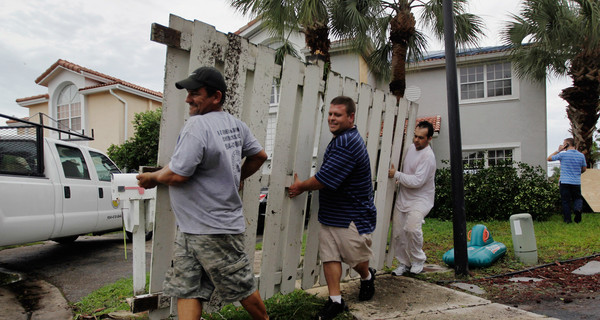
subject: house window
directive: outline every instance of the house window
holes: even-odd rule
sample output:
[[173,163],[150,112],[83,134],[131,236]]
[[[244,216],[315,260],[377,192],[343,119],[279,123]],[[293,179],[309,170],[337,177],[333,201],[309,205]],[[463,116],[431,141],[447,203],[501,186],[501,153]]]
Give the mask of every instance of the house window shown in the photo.
[[463,168],[487,168],[493,166],[509,163],[513,161],[513,149],[499,149],[495,150],[479,150],[465,151],[462,153],[463,159]]
[[280,84],[279,84],[277,79],[274,78],[272,84],[270,102],[270,106],[277,106],[279,105],[280,95]]
[[277,121],[277,116],[280,99],[280,85],[277,79],[273,79],[271,93],[269,108],[265,146],[265,151],[270,159],[272,156],[274,145],[276,129]]
[[474,168],[478,168],[483,167],[484,161],[484,151],[472,151],[468,152],[463,152],[463,167]]
[[483,65],[479,66],[462,68],[460,70],[461,96],[462,99],[469,99],[484,98],[484,86]]
[[266,136],[265,147],[265,152],[267,153],[269,160],[272,156],[272,155],[274,147],[274,143],[276,127],[277,118],[277,114],[276,112],[274,113],[270,113],[268,117]]
[[512,76],[511,63],[501,63],[482,65],[472,66],[460,68],[460,80],[461,100],[480,99],[492,97],[509,96],[513,95],[512,84]]
[[59,128],[65,130],[81,131],[81,97],[76,86],[71,84],[62,89],[58,96],[57,105],[57,117]]
[[511,78],[511,63],[497,63],[499,64],[487,65],[487,97],[501,96],[512,95]]

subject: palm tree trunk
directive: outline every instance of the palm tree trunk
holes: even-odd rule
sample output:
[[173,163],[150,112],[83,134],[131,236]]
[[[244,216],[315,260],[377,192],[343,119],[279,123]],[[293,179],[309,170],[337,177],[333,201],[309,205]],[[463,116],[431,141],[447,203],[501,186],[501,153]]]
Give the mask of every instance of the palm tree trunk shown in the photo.
[[404,96],[404,92],[406,87],[406,59],[408,48],[409,39],[415,34],[415,29],[416,21],[408,6],[407,6],[396,12],[396,16],[390,21],[390,40],[392,43],[392,80],[390,83],[390,91],[399,99]]
[[329,28],[325,23],[325,25],[319,24],[315,24],[311,26],[305,26],[305,41],[307,46],[310,50],[313,55],[322,56],[324,61],[329,64],[330,60],[330,56],[329,49],[330,51]]
[[600,96],[600,48],[590,52],[581,53],[573,59],[568,74],[573,78],[573,86],[565,89],[561,92],[560,96],[568,102],[567,110],[567,115],[571,123],[571,132],[573,135],[577,149],[585,155],[588,168],[593,166],[592,152],[593,140],[593,135],[596,130],[596,124],[599,118]]

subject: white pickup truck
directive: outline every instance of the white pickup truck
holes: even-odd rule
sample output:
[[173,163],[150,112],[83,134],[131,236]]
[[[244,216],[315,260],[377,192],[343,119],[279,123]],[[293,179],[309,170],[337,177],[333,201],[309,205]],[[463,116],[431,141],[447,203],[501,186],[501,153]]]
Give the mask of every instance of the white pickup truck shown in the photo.
[[[104,233],[123,229],[122,211],[119,202],[111,200],[111,174],[120,172],[113,162],[100,151],[75,143],[43,137],[42,133],[44,126],[29,122],[22,122],[15,126],[0,127],[0,246],[20,244],[38,241],[53,240],[61,243],[74,241],[79,235]],[[0,115],[16,122],[20,119]]]

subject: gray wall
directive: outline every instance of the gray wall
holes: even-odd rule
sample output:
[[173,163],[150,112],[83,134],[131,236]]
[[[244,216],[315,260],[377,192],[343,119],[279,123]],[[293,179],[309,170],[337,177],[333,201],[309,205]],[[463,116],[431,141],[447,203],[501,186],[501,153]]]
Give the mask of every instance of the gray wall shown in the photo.
[[[540,165],[546,171],[546,91],[545,84],[534,84],[527,80],[518,79],[513,71],[513,98],[494,101],[484,101],[476,103],[469,103],[461,102],[459,107],[463,150],[470,147],[480,149],[505,146],[509,148],[515,147],[514,159],[532,165]],[[417,102],[419,106],[418,117],[441,115],[442,122],[439,135],[433,140],[432,144],[437,158],[438,166],[442,166],[441,160],[449,160],[449,136],[448,115],[444,61],[442,59],[437,66],[430,64],[428,68],[413,70],[407,75],[407,86],[416,86],[421,88],[421,97]],[[469,61],[462,61],[462,66],[465,63],[478,64],[483,55],[474,58],[470,56]],[[460,60],[457,68],[461,67]]]

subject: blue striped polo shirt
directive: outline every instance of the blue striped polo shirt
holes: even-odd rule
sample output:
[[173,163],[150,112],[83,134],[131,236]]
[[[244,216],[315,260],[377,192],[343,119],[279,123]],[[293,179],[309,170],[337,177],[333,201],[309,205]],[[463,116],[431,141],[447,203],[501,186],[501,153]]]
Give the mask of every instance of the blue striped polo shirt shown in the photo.
[[327,147],[320,170],[316,173],[315,178],[326,187],[319,190],[319,210],[318,219],[320,223],[330,226],[347,228],[353,220],[360,234],[368,234],[374,231],[376,223],[376,210],[373,199],[373,189],[371,180],[370,163],[365,144],[357,129],[354,127],[333,138]]
[[574,149],[570,149],[559,153],[551,157],[553,161],[560,160],[560,183],[564,184],[577,185],[581,185],[581,168],[586,167],[586,163],[585,156],[580,152]]

